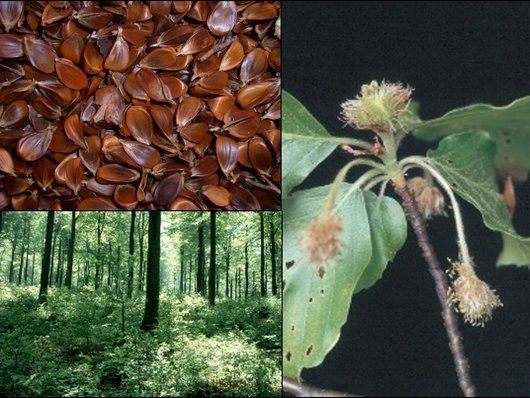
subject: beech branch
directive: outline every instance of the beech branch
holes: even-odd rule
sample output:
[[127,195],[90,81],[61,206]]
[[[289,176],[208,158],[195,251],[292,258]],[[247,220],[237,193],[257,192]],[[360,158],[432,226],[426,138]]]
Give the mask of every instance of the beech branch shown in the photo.
[[417,238],[418,244],[428,265],[429,271],[435,282],[435,289],[442,308],[442,316],[444,324],[449,340],[449,346],[454,359],[455,367],[460,387],[466,397],[475,397],[476,392],[470,376],[468,360],[464,352],[463,339],[458,327],[458,321],[452,308],[447,304],[448,296],[447,297],[448,285],[447,277],[442,269],[433,247],[428,236],[424,220],[418,209],[416,202],[410,192],[406,187],[402,188],[394,186],[394,190],[401,197],[403,206]]
[[297,397],[360,397],[357,395],[353,395],[343,392],[336,391],[323,389],[299,382],[291,378],[283,377],[283,392],[291,395]]

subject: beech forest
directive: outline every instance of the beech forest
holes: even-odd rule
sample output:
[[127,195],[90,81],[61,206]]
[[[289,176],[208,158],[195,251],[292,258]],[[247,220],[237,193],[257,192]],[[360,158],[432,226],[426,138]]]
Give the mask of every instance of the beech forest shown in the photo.
[[277,212],[26,212],[0,212],[0,396],[281,396],[281,214]]

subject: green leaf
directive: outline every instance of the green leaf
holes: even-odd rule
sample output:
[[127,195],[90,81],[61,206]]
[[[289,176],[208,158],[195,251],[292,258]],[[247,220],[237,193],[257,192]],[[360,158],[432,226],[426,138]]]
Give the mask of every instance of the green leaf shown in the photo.
[[510,264],[525,265],[530,264],[530,239],[519,236],[514,229],[502,196],[499,192],[493,171],[493,164],[497,145],[487,132],[470,132],[450,136],[443,139],[436,150],[428,151],[429,163],[438,170],[460,196],[479,210],[486,226],[491,230],[501,232],[504,244],[503,251],[497,261],[497,265],[506,265]]
[[282,193],[282,197],[285,197],[311,173],[335,148],[338,144],[327,140],[332,137],[327,131],[309,112],[299,101],[286,91],[282,91],[282,150],[285,155],[283,158]]
[[494,162],[497,176],[503,180],[508,174],[518,181],[525,181],[530,167],[530,125],[530,95],[516,100],[510,104],[502,107],[497,107],[486,104],[478,104],[452,110],[443,116],[423,123],[413,134],[418,138],[428,141],[434,141],[448,135],[470,131],[486,131],[490,133],[491,137],[497,144],[497,151]]
[[406,240],[407,230],[406,220],[401,206],[393,199],[386,197],[379,198],[371,192],[357,190],[351,191],[351,184],[342,184],[339,197],[349,196],[337,213],[345,223],[339,239],[343,244],[340,254],[334,263],[327,266],[325,274],[320,277],[315,266],[307,263],[300,247],[300,238],[305,228],[320,212],[331,186],[326,186],[298,192],[283,202],[284,210],[284,279],[285,277],[283,332],[284,375],[293,378],[299,378],[302,368],[313,367],[320,364],[339,339],[341,326],[346,322],[352,295],[374,284],[381,276],[386,266]]

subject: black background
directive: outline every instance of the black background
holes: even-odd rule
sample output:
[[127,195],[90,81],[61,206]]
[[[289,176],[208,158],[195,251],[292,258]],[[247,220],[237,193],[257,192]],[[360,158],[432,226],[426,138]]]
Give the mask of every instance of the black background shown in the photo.
[[[421,103],[420,115],[426,119],[442,115],[453,108],[479,102],[503,105],[530,93],[530,4],[519,2],[286,2],[282,3],[282,86],[301,101],[332,134],[344,136],[352,132],[338,120],[341,102],[356,95],[361,85],[374,79],[405,82],[414,87],[414,98]],[[307,382],[323,388],[331,388],[363,395],[396,396],[461,396],[431,278],[414,240],[410,238],[375,286],[354,297],[347,325],[343,326],[341,339],[321,366],[304,371],[302,375]],[[530,270],[525,267],[495,267],[496,258],[501,249],[501,238],[483,227],[479,213],[461,200],[468,242],[476,263],[478,275],[496,289],[504,304],[484,328],[476,328],[460,323],[473,380],[480,396],[530,396]],[[429,222],[429,232],[441,260],[457,257],[454,224],[450,216]],[[333,172],[351,157],[336,150],[303,184],[303,188],[332,183]],[[518,205],[515,224],[519,232],[530,236],[530,191],[528,182],[518,188]],[[429,146],[410,137],[405,141],[400,155],[423,154]]]

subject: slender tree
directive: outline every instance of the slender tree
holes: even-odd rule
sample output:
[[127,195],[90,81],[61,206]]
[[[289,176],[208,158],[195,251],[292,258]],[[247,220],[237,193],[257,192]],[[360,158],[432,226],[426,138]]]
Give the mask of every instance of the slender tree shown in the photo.
[[129,254],[132,255],[134,254],[134,246],[135,248],[134,239],[135,224],[136,216],[136,211],[132,211],[131,214],[130,232],[129,237]]
[[109,250],[108,255],[107,263],[108,267],[107,284],[108,287],[111,287],[112,283],[112,272],[113,268],[112,263],[112,242],[109,242],[108,245]]
[[245,244],[245,298],[247,298],[249,294],[249,268],[248,249],[248,240]]
[[189,257],[189,264],[188,283],[188,293],[191,293],[192,289],[192,276],[193,270],[192,272],[193,263],[193,259],[191,255]]
[[75,244],[76,230],[76,222],[77,218],[75,212],[76,211],[72,211],[71,222],[71,227],[69,243],[68,252],[68,257],[65,284],[69,289],[71,288],[72,280],[73,267],[74,253]]
[[264,213],[260,211],[260,241],[261,245],[260,258],[261,262],[260,273],[260,284],[261,296],[264,297],[266,296],[266,289],[265,266],[265,245],[264,222]]
[[272,277],[271,290],[273,295],[276,296],[278,293],[277,287],[276,264],[276,250],[275,233],[275,229],[273,223],[273,217],[271,216],[269,221],[270,221],[269,225],[270,229],[270,235],[271,257],[271,265]]
[[34,281],[35,262],[35,252],[34,250],[32,257],[32,261],[31,278],[31,285],[33,285]]
[[184,291],[185,270],[184,250],[184,246],[180,246],[180,280],[179,289],[180,293],[183,293]]
[[210,256],[209,279],[208,294],[208,298],[210,305],[215,305],[216,283],[216,212],[211,210],[210,215]]
[[203,231],[203,223],[201,222],[198,229],[199,244],[198,245],[198,258],[197,279],[196,288],[198,293],[204,296],[205,294],[204,278],[205,254],[204,246]]
[[[57,252],[57,264],[54,282],[56,286],[59,285],[59,280],[60,270],[62,266],[62,240],[60,236],[59,238],[59,248]],[[53,261],[53,256],[52,258],[52,263]],[[52,281],[53,279],[53,274],[52,276]]]
[[225,290],[225,296],[228,297],[229,295],[229,280],[230,260],[230,256],[232,248],[231,244],[232,238],[232,231],[230,231],[226,240],[224,243],[225,261],[226,265],[226,269]]
[[14,263],[15,253],[17,245],[18,240],[18,236],[15,236],[15,238],[12,242],[11,253],[11,258],[9,270],[9,279],[8,277],[9,283],[13,283],[14,279]]
[[101,268],[102,270],[101,253],[101,238],[103,231],[104,225],[103,221],[105,214],[104,212],[98,212],[97,221],[97,257],[96,262],[95,285],[95,289],[99,289],[101,282],[102,275]]
[[28,275],[29,257],[29,251],[30,250],[26,249],[25,262],[24,270],[23,275],[24,273],[24,284],[27,285]]
[[23,231],[21,248],[20,257],[20,263],[19,268],[18,279],[17,284],[20,285],[22,281],[23,270],[24,262],[24,256],[29,244],[28,241],[29,241],[28,230],[28,217],[25,217]]
[[55,212],[49,210],[47,218],[46,237],[45,243],[44,254],[42,260],[41,274],[40,283],[40,288],[38,302],[40,304],[46,303],[47,299],[47,292],[49,276],[50,260],[51,249],[53,229],[54,223],[54,218]]
[[135,243],[134,240],[135,223],[136,217],[136,211],[131,211],[131,218],[129,238],[129,250],[128,265],[127,288],[127,298],[131,298],[133,290],[134,282],[134,272],[133,259]]
[[140,328],[143,330],[151,330],[157,327],[158,321],[159,298],[160,282],[159,278],[160,272],[160,243],[161,221],[161,212],[157,211],[149,212],[148,252],[146,287],[146,297],[144,317]]
[[53,276],[54,266],[56,247],[57,236],[58,234],[55,226],[54,228],[53,235],[53,239],[51,253],[50,267],[49,276],[49,286],[52,286],[53,282]]
[[84,271],[84,279],[83,284],[84,286],[88,286],[90,278],[90,272],[89,263],[90,265],[89,259],[90,247],[88,238],[87,236],[86,243],[86,253]]
[[239,268],[238,267],[236,276],[237,280],[237,298],[238,300],[241,299],[241,269]]
[[144,240],[145,230],[144,232],[145,226],[145,212],[142,212],[141,215],[139,229],[138,237],[139,241],[139,271],[138,286],[138,290],[143,291],[144,275]]
[[64,248],[62,245],[62,241],[61,239],[60,243],[58,255],[58,263],[55,284],[60,287],[62,286],[63,275],[64,255]]

